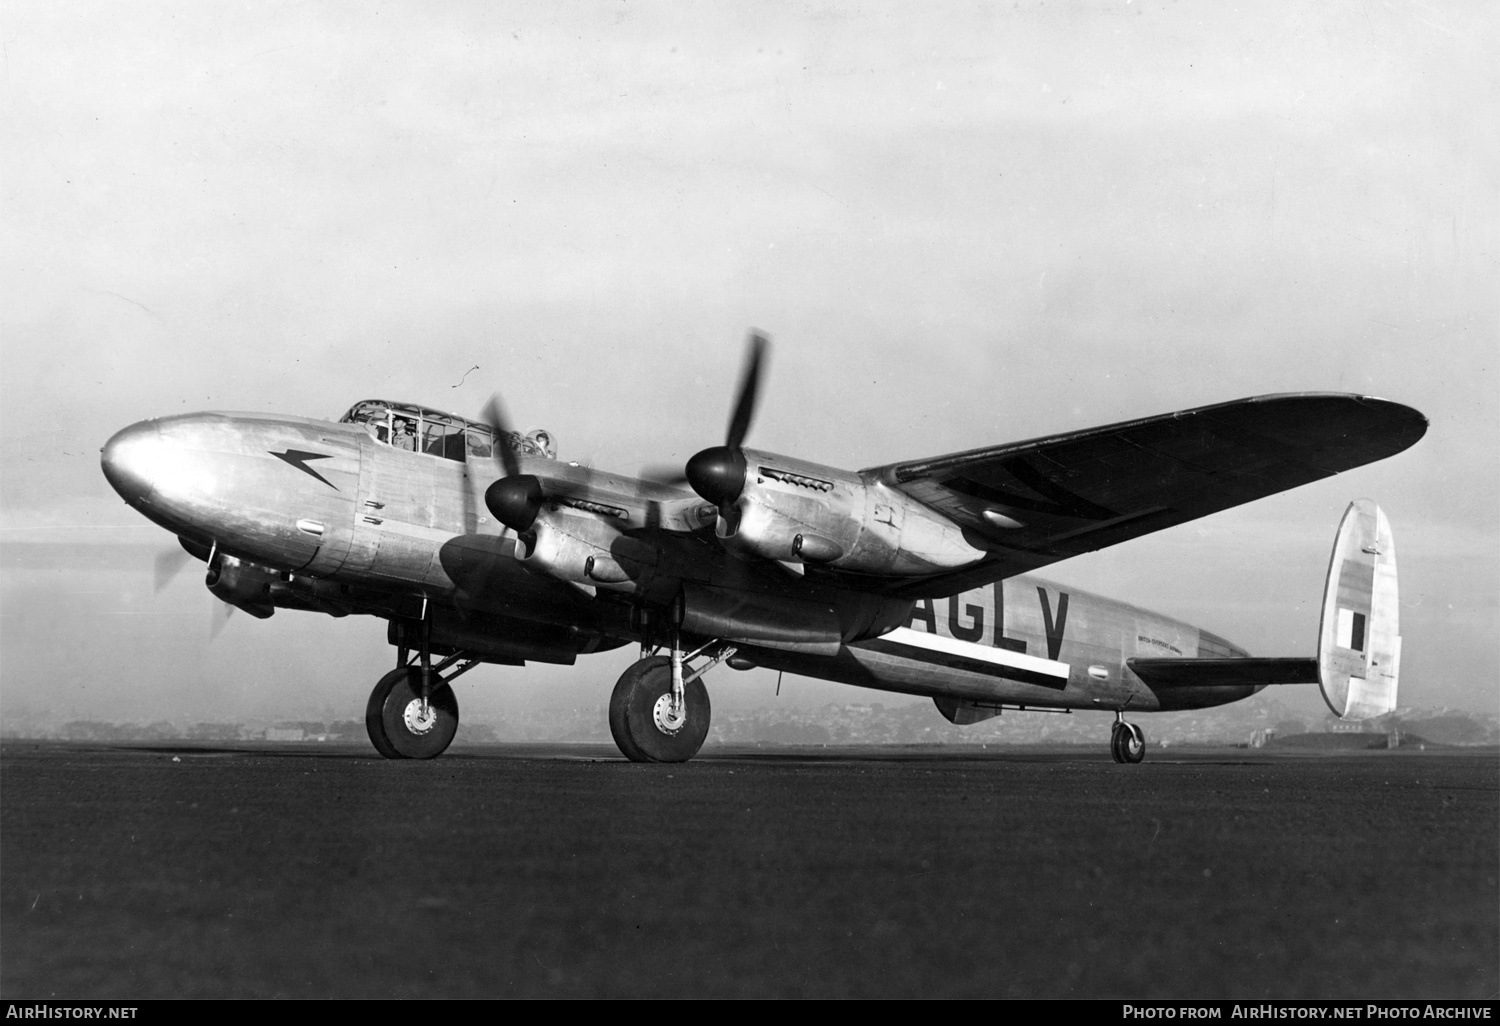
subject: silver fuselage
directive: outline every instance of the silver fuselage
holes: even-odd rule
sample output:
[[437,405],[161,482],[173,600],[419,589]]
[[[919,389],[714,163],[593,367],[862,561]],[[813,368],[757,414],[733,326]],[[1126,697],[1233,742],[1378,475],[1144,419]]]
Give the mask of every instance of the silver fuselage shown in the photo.
[[[607,636],[612,644],[639,639],[629,602],[706,589],[753,603],[827,610],[836,635],[832,647],[744,643],[741,650],[756,664],[866,687],[986,703],[1039,707],[1149,710],[1184,707],[1182,699],[1152,691],[1126,666],[1127,659],[1243,655],[1243,651],[1185,622],[1022,575],[948,598],[895,602],[808,581],[775,563],[734,558],[713,537],[713,509],[691,492],[538,457],[521,457],[522,469],[566,490],[573,500],[563,513],[586,524],[592,507],[617,511],[609,523],[619,536],[649,540],[661,554],[648,579],[609,592],[529,570],[516,557],[515,535],[493,520],[484,502],[485,489],[502,473],[492,461],[397,449],[358,424],[248,413],[202,413],[144,421],[117,433],[103,449],[104,474],[129,504],[152,521],[197,545],[267,568],[287,580],[320,582],[480,614]],[[1215,705],[1252,695],[1257,686],[1194,689],[1191,707]]]

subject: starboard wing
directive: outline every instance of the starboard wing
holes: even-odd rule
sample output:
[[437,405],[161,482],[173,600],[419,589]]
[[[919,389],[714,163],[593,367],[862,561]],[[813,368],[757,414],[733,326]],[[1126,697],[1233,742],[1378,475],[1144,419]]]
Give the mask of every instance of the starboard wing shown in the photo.
[[1414,444],[1427,429],[1426,417],[1412,408],[1383,399],[1345,394],[1305,393],[1257,397],[1004,445],[865,470],[957,522],[974,544],[991,552],[979,564],[921,579],[862,581],[860,586],[903,598],[948,595],[1180,524],[1393,455]]

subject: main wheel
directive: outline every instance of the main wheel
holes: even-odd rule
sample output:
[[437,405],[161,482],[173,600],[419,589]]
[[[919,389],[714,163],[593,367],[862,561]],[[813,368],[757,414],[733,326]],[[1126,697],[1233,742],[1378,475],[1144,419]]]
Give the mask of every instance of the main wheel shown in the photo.
[[1129,764],[1137,764],[1143,761],[1145,750],[1145,741],[1143,732],[1139,726],[1131,723],[1124,723],[1120,736],[1118,747],[1119,754],[1118,761]]
[[621,753],[634,762],[685,762],[698,752],[707,735],[711,716],[711,707],[707,691],[700,678],[684,686],[684,714],[679,721],[672,718],[671,660],[666,657],[651,657],[637,662],[621,675],[611,696],[608,717],[612,735]]
[[366,712],[366,726],[372,744],[384,757],[392,759],[432,759],[446,750],[456,734],[459,720],[458,703],[450,685],[442,684],[431,694],[424,713],[421,697],[421,667],[401,667],[382,677],[371,693]]
[[1117,722],[1112,725],[1110,745],[1111,754],[1115,762],[1122,763],[1126,761],[1122,752],[1122,738],[1127,732],[1122,722]]

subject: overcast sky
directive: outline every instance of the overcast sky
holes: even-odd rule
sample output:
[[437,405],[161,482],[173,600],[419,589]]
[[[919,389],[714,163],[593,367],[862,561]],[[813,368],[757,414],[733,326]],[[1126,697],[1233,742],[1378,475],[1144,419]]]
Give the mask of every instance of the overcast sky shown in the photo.
[[[552,430],[564,457],[620,470],[678,460],[721,439],[748,326],[775,339],[752,445],[851,468],[991,444],[1268,392],[1330,390],[1382,395],[1420,408],[1433,424],[1417,447],[1380,464],[1053,568],[1049,576],[1183,617],[1265,654],[1312,654],[1328,546],[1349,499],[1375,497],[1395,525],[1403,593],[1403,704],[1496,708],[1500,593],[1497,210],[1500,181],[1497,18],[1490,3],[1120,3],[1052,5],[475,4],[317,5],[10,3],[0,23],[4,65],[0,511],[7,550],[0,624],[0,713],[154,719],[356,715],[390,658],[380,623],[283,612],[264,624],[239,615],[209,644],[210,601],[196,568],[155,594],[150,554],[172,540],[122,505],[99,473],[98,448],[114,430],[146,417],[209,408],[335,417],[360,397],[401,398],[472,415],[497,388],[520,423]],[[625,659],[610,655],[570,668],[475,670],[460,687],[466,713],[525,700],[602,706]],[[769,703],[774,677],[715,672],[715,703]],[[869,702],[877,694],[799,682],[782,695]],[[1291,699],[1317,713],[1315,688]],[[19,541],[65,544],[13,554]]]

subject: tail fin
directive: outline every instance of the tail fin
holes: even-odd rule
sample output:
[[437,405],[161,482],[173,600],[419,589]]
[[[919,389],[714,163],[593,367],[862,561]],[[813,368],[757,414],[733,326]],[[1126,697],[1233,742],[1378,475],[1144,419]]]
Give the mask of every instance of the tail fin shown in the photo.
[[1393,537],[1387,517],[1374,501],[1362,499],[1350,503],[1338,530],[1324,593],[1318,645],[1318,671],[1320,688],[1326,703],[1335,714],[1346,719],[1366,719],[1389,713],[1396,709],[1400,652],[1397,570]]

